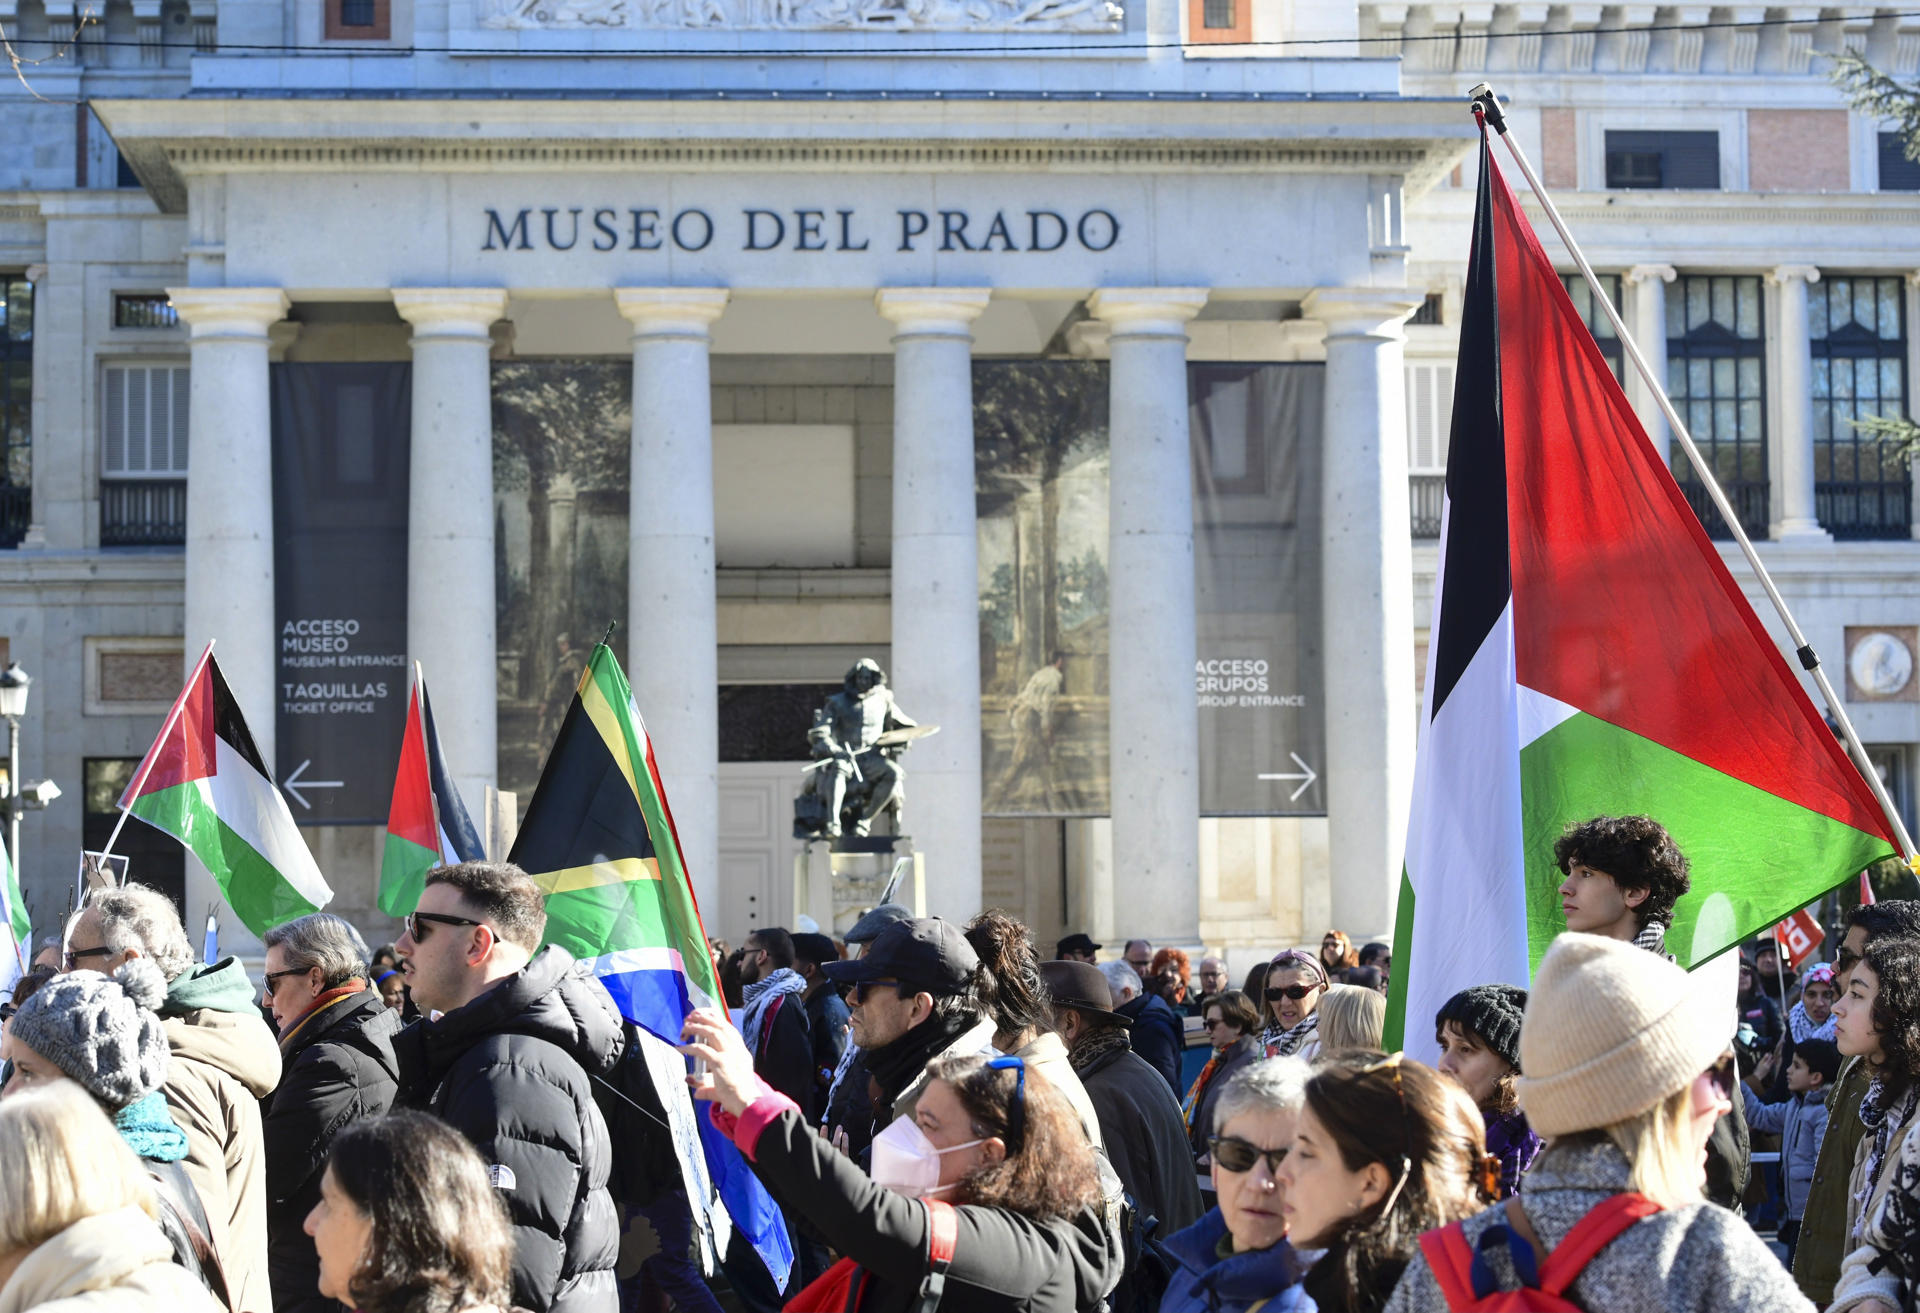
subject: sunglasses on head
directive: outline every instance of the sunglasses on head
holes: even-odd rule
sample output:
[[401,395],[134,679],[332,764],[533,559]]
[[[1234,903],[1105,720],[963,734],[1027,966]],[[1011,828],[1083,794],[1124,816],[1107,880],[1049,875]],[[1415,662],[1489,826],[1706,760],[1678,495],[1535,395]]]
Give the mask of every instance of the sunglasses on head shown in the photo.
[[1222,1169],[1236,1173],[1251,1171],[1258,1160],[1265,1159],[1270,1174],[1277,1174],[1280,1166],[1290,1152],[1290,1146],[1263,1148],[1239,1137],[1215,1135],[1207,1140],[1214,1162]]
[[1265,997],[1270,1003],[1286,999],[1301,1001],[1322,987],[1318,983],[1310,985],[1297,984],[1286,986],[1274,986],[1266,988]]

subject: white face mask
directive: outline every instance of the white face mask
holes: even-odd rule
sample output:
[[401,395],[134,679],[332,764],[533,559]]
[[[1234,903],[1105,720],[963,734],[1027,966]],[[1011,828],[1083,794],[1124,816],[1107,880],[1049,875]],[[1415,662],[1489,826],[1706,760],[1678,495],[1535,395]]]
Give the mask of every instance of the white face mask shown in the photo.
[[940,1194],[953,1187],[940,1187],[941,1155],[977,1146],[984,1141],[977,1139],[943,1149],[935,1147],[911,1116],[896,1119],[873,1138],[871,1150],[871,1176],[875,1183],[909,1197],[924,1198]]

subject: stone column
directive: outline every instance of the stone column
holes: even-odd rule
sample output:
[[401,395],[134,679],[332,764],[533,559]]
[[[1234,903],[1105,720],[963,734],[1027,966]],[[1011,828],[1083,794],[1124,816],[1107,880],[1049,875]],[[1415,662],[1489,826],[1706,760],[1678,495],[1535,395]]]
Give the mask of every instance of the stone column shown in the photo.
[[[1666,285],[1677,280],[1677,270],[1667,264],[1642,264],[1629,268],[1622,279],[1629,290],[1630,307],[1622,307],[1623,317],[1630,323],[1636,344],[1664,389],[1668,372],[1666,305]],[[1656,450],[1666,455],[1670,444],[1669,426],[1650,388],[1629,363],[1623,372],[1623,380],[1646,433]]]
[[1110,656],[1110,806],[1112,821],[1114,935],[1177,944],[1197,942],[1199,886],[1198,718],[1193,679],[1197,653],[1192,487],[1185,325],[1207,302],[1206,288],[1098,289],[1088,304],[1091,314],[1110,326]]
[[904,828],[927,859],[929,914],[960,920],[981,911],[982,796],[978,593],[970,323],[986,308],[990,293],[982,288],[886,288],[876,292],[875,309],[895,327],[891,596],[892,687],[903,710],[923,724],[940,724],[942,733],[917,745],[903,760],[907,776]]
[[618,311],[633,324],[633,389],[630,500],[627,671],[655,750],[693,890],[711,925],[719,912],[717,638],[709,328],[727,305],[728,290],[713,288],[616,288]]
[[1820,279],[1820,270],[1809,265],[1781,265],[1767,276],[1776,289],[1777,302],[1779,427],[1775,435],[1778,475],[1781,482],[1779,498],[1772,499],[1780,517],[1770,526],[1770,537],[1780,542],[1829,543],[1832,536],[1819,525],[1816,509],[1812,414],[1808,287]]
[[485,790],[497,781],[497,681],[490,326],[506,312],[506,292],[483,288],[395,289],[392,294],[398,314],[413,326],[412,356],[407,642],[410,658],[420,662],[433,697],[436,729],[467,812],[478,822],[485,814]]
[[[272,474],[268,359],[270,326],[285,317],[291,303],[282,289],[250,287],[169,288],[170,299],[190,331],[189,425],[191,466],[187,490],[184,631],[186,669],[190,671],[209,641],[216,640],[220,667],[269,771],[276,771],[276,656]],[[190,921],[224,899],[199,862],[188,860],[186,898]],[[223,915],[223,942],[252,937]]]
[[1302,313],[1327,325],[1323,431],[1323,647],[1327,749],[1326,777],[1333,924],[1356,937],[1390,938],[1402,866],[1417,737],[1418,702],[1413,664],[1414,627],[1403,367],[1404,321],[1420,301],[1404,290],[1336,288],[1310,292]]

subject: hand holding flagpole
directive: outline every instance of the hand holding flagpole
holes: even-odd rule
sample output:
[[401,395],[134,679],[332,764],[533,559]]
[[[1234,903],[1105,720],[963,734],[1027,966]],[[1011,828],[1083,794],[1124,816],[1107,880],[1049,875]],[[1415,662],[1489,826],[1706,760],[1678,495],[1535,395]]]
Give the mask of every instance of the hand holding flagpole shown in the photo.
[[1761,560],[1715,474],[1696,445],[1684,421],[1638,346],[1517,141],[1510,135],[1504,114],[1489,83],[1480,83],[1469,93],[1474,114],[1498,133],[1591,290],[1594,301],[1610,322],[1626,355],[1656,401],[1694,471],[1737,542],[1793,642],[1800,665],[1812,675],[1853,762],[1871,790],[1896,839],[1903,859],[1920,871],[1920,856],[1897,808],[1873,764],[1815,652]]

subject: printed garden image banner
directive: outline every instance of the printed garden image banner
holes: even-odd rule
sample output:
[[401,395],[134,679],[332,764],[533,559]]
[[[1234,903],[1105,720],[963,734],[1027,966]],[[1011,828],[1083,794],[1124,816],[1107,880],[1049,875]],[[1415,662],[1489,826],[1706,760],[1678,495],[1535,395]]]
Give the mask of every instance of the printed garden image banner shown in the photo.
[[[981,361],[974,370],[981,625],[983,789],[987,814],[1014,816],[1106,815],[1109,805],[1108,372],[1103,361]],[[1198,660],[1191,687],[1166,690],[1166,697],[1195,697],[1199,710],[1201,810],[1206,816],[1324,814],[1319,482],[1321,365],[1195,364],[1189,368],[1194,492]]]
[[[1108,375],[1103,361],[977,361],[974,369],[985,811],[1010,816],[1103,815],[1108,804]],[[1320,649],[1319,469],[1321,365],[1192,365],[1191,370],[1199,661],[1194,681],[1165,695],[1196,698],[1200,717],[1202,811],[1212,816],[1324,813]],[[493,376],[500,787],[529,797],[593,644],[612,619],[615,655],[630,669],[627,569],[632,363],[621,357],[496,362]],[[828,687],[723,687],[722,743],[751,743],[758,760],[803,760],[808,715]],[[727,726],[726,719],[771,709],[792,728]],[[860,523],[859,540],[886,539],[889,525]],[[856,479],[885,481],[889,470],[855,463]],[[797,394],[835,391],[825,383],[785,389]]]

